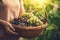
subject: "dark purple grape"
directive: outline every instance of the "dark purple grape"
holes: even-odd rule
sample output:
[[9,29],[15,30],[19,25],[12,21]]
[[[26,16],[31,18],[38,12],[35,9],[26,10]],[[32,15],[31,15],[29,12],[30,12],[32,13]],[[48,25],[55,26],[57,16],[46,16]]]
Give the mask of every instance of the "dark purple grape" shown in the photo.
[[21,26],[25,26],[25,23],[20,22],[22,23],[18,24]]
[[45,24],[47,21],[47,19],[43,19],[40,21],[43,21]]
[[15,21],[15,25],[19,25],[20,23],[17,21]]
[[18,24],[20,23],[18,19],[14,19],[14,20],[9,23],[11,23],[16,25],[20,25]]
[[29,18],[25,17],[23,18],[21,18],[20,21],[24,23],[28,21],[26,20]]
[[15,19],[11,22],[12,24],[24,26],[24,25],[27,26],[28,24],[27,23],[27,19],[29,18],[25,17],[21,17],[17,19]]

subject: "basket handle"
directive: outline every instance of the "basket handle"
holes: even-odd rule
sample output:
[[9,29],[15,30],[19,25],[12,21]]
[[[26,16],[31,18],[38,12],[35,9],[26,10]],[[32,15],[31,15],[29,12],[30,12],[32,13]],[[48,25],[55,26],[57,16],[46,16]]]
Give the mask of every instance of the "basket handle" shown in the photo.
[[45,10],[45,16],[47,23],[48,21],[48,13],[45,8],[44,12]]

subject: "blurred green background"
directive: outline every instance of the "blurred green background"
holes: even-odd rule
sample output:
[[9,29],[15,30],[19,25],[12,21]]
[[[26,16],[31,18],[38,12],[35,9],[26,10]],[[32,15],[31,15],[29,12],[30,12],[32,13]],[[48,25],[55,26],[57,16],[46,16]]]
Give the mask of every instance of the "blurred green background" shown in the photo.
[[[43,34],[35,38],[24,38],[24,40],[60,40],[60,0],[49,0],[48,2],[47,0],[44,0],[47,1],[46,4],[45,3],[43,5],[41,5],[40,6],[38,5],[39,2],[37,4],[30,2],[31,0],[26,0],[24,1],[25,10],[26,10],[26,12],[31,12],[32,9],[34,14],[35,13],[35,14],[37,13],[37,14],[40,13],[44,17],[44,13],[45,12],[44,9],[46,9],[47,12],[48,12],[48,25],[45,32],[41,34]],[[40,7],[43,6],[43,8]],[[41,2],[43,2],[42,0]],[[38,12],[35,12],[38,11]],[[50,1],[52,1],[50,2]],[[35,11],[35,10],[37,10]],[[33,1],[33,0],[32,1]],[[35,0],[34,0],[35,1]],[[34,6],[33,6],[34,5]]]

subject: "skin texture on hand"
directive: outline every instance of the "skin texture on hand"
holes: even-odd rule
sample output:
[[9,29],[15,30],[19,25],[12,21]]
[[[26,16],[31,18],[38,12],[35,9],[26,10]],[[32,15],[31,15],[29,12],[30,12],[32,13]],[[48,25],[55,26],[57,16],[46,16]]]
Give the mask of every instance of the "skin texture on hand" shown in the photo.
[[0,25],[3,25],[2,29],[3,28],[8,32],[12,34],[18,35],[18,33],[14,32],[16,30],[14,28],[10,23],[0,19]]

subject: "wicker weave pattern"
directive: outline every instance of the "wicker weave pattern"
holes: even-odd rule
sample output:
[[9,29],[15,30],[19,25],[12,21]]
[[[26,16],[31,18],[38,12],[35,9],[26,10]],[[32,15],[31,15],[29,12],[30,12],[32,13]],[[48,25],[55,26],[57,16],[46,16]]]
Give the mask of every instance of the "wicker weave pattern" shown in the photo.
[[27,38],[37,37],[37,36],[41,35],[41,32],[44,32],[46,28],[47,24],[46,22],[44,25],[35,27],[26,27],[13,25],[16,29],[16,32],[20,33],[19,34],[19,36]]

